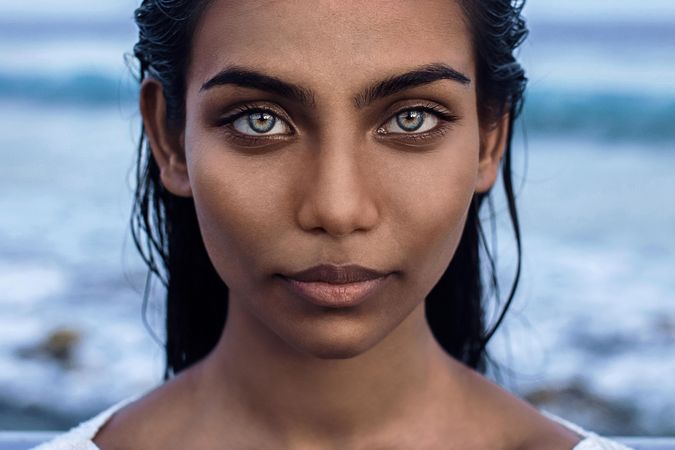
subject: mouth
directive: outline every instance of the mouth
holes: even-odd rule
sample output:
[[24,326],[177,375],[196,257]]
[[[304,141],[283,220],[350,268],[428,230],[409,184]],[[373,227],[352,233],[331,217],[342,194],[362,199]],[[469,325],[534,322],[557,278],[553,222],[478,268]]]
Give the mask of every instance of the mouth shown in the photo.
[[303,271],[287,275],[281,275],[285,285],[296,295],[318,306],[337,308],[353,307],[361,304],[382,288],[391,274],[355,265],[342,266],[326,265],[319,265]]

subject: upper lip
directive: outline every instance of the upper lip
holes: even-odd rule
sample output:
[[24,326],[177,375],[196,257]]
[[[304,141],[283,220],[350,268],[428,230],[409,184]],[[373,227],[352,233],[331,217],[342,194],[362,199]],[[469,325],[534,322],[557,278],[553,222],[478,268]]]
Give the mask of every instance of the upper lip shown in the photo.
[[302,271],[286,275],[283,277],[305,282],[323,282],[335,284],[344,284],[365,281],[380,278],[388,274],[376,270],[357,265],[348,265],[338,266],[330,264],[321,264]]

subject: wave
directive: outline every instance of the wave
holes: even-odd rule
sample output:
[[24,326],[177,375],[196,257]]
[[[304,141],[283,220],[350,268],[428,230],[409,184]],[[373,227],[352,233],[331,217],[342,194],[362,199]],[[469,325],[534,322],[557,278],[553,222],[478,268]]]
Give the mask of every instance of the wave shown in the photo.
[[129,77],[114,77],[101,72],[89,71],[84,71],[79,73],[51,76],[30,75],[22,74],[0,74],[0,100],[24,101],[51,104],[74,105],[86,107],[91,106],[115,104],[134,101],[137,93],[135,82]]
[[624,90],[620,91],[603,91],[577,90],[561,88],[557,89],[539,89],[532,90],[527,94],[523,115],[523,119],[527,129],[542,134],[579,134],[611,140],[666,141],[675,140],[675,93],[659,94]]
[[[639,91],[639,86],[632,90],[594,90],[586,88],[544,87],[538,86],[527,93],[523,115],[524,123],[528,132],[538,134],[587,135],[604,139],[612,139],[648,141],[675,141],[675,92],[660,94]],[[13,101],[70,106],[85,108],[115,106],[125,103],[135,103],[137,96],[137,82],[130,76],[116,76],[94,71],[83,71],[70,75],[48,76],[0,73],[0,101]]]

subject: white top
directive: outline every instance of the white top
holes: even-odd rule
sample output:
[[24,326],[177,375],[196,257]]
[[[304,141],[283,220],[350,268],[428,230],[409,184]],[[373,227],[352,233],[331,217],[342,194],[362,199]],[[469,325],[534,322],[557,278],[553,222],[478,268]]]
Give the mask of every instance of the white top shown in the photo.
[[[34,448],[33,450],[101,450],[91,441],[97,433],[110,418],[113,414],[125,406],[138,398],[140,396],[133,396],[118,403],[78,426],[48,442]],[[631,450],[630,448],[587,431],[578,426],[545,411],[541,411],[545,416],[557,422],[580,435],[584,438],[571,450]]]

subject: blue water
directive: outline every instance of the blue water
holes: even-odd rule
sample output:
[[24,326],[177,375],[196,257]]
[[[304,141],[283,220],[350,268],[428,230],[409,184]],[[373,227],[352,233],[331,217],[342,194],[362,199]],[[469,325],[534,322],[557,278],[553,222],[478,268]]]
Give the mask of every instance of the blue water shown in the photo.
[[[675,383],[663,374],[675,373],[675,76],[675,28],[654,22],[589,24],[552,22],[534,24],[531,39],[521,52],[532,82],[515,147],[515,166],[524,233],[524,269],[521,290],[507,322],[492,346],[493,353],[516,373],[504,384],[524,395],[539,391],[577,393],[552,404],[556,412],[599,431],[624,434],[675,433]],[[0,341],[0,406],[32,407],[75,419],[86,416],[127,395],[160,382],[162,354],[140,322],[140,294],[145,273],[128,239],[127,221],[131,203],[131,173],[139,124],[135,105],[136,85],[122,56],[134,45],[133,28],[126,22],[61,21],[48,24],[0,21],[0,158]],[[50,331],[66,328],[81,335],[70,367],[31,351]],[[513,247],[502,202],[497,197],[501,281],[507,287],[513,268]],[[161,335],[161,305],[153,302],[149,319]],[[607,407],[620,409],[623,422],[608,423]],[[19,425],[0,423],[0,429]]]

